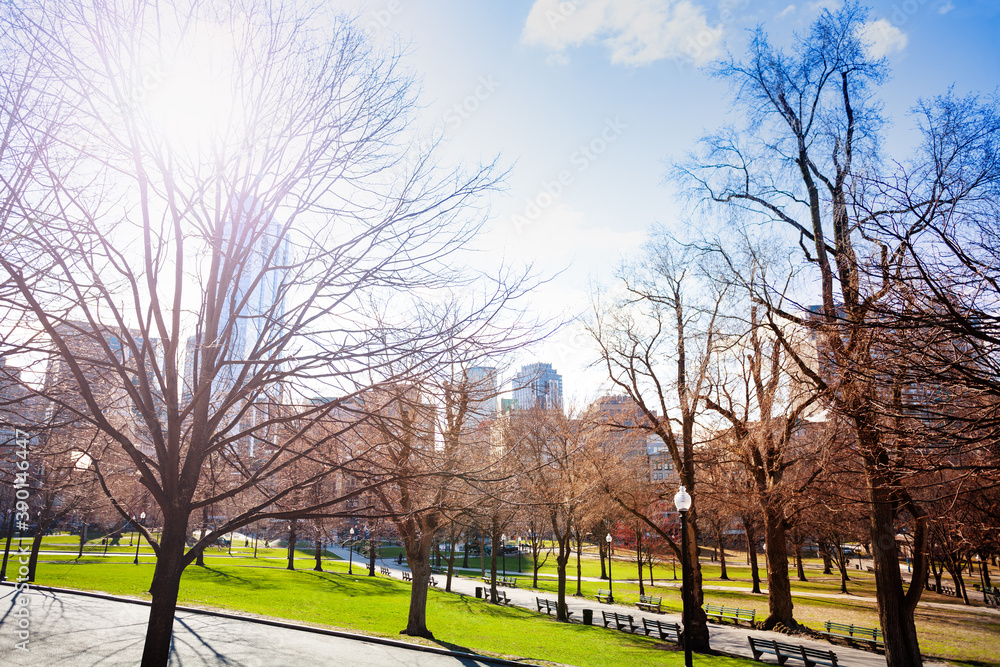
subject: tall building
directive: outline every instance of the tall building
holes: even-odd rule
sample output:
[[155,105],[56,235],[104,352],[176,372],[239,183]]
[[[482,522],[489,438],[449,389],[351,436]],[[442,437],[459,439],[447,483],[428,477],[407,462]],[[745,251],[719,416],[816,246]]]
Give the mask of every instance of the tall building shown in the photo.
[[523,366],[513,381],[513,397],[516,402],[517,409],[524,410],[535,408],[561,410],[563,406],[563,383],[562,378],[549,363],[536,363]]
[[[253,375],[255,368],[246,369],[244,363],[259,359],[262,365],[271,365],[271,355],[267,353],[267,346],[283,334],[281,328],[285,315],[285,291],[287,287],[287,267],[290,261],[290,244],[279,223],[250,197],[234,198],[232,218],[242,223],[227,223],[225,229],[224,255],[237,265],[234,285],[222,285],[224,303],[229,307],[220,315],[219,328],[224,363],[219,369],[212,386],[213,398],[225,397],[241,374]],[[187,339],[185,359],[186,399],[190,399],[190,391],[200,359],[199,350],[213,341],[201,340],[201,332]],[[227,337],[226,327],[232,328]]]
[[470,395],[469,420],[470,425],[477,425],[486,420],[494,419],[497,414],[497,399],[498,389],[496,368],[490,367],[472,367],[465,373]]

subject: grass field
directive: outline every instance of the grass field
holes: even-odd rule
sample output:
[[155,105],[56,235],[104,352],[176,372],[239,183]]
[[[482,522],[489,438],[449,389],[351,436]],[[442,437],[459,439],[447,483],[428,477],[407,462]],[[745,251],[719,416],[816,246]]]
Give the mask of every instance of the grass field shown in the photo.
[[[327,572],[305,570],[289,571],[281,567],[250,567],[237,565],[221,557],[210,557],[205,568],[188,567],[182,580],[179,604],[227,609],[395,638],[406,623],[410,585],[384,577],[348,576],[346,562],[331,563]],[[683,655],[675,645],[597,627],[559,623],[550,618],[524,609],[494,606],[471,597],[448,594],[433,589],[429,591],[428,625],[437,639],[429,644],[530,661],[538,664],[557,663],[587,667],[674,666],[683,664]],[[146,593],[153,571],[153,564],[110,561],[104,558],[87,556],[79,560],[71,559],[39,563],[38,584],[102,591],[149,599]],[[753,664],[749,660],[696,656],[695,665],[730,667]]]
[[[394,637],[405,624],[409,587],[400,582],[364,577],[366,565],[356,555],[353,578],[346,577],[347,563],[325,556],[324,567],[329,573],[313,573],[312,549],[296,549],[298,572],[287,572],[285,548],[258,548],[258,558],[240,542],[231,551],[213,548],[206,551],[206,568],[188,567],[181,591],[182,604],[215,606]],[[669,647],[650,649],[637,638],[596,629],[554,623],[525,610],[499,608],[432,590],[427,621],[441,643],[499,655],[530,657],[576,665],[637,664],[673,665],[676,655]],[[925,591],[916,617],[922,652],[927,656],[969,667],[1000,666],[1000,615],[977,602],[967,608],[960,600]],[[823,575],[820,560],[806,561],[807,582],[799,582],[792,571],[796,620],[816,630],[827,620],[871,626],[878,626],[873,575],[865,570],[850,570],[849,595],[841,595],[839,574]],[[46,555],[39,567],[39,583],[112,592],[144,597],[152,572],[153,555],[145,544],[140,546],[140,566],[123,557],[101,558],[99,539],[88,544],[85,557]],[[721,580],[719,563],[703,560],[702,572],[706,603],[755,608],[760,619],[767,615],[766,573],[761,569],[763,595],[750,594],[751,576],[739,553],[728,562],[728,580]],[[650,586],[646,569],[646,593],[662,597],[664,611],[679,613],[682,603],[670,561],[654,569],[655,586]],[[616,559],[613,565],[615,599],[629,605],[639,599],[636,564]],[[638,662],[603,661],[601,642],[623,642]],[[507,556],[507,574],[517,576],[520,588],[530,587],[530,560],[522,558],[522,573],[517,573],[517,557]],[[56,550],[76,541],[72,536],[46,536],[45,548]],[[583,559],[583,577],[598,578],[601,566],[595,557]],[[608,581],[583,581],[583,595],[593,600],[598,588],[608,588]],[[554,578],[542,576],[538,590],[554,594],[558,585]],[[576,558],[571,561],[567,593],[576,593]],[[525,618],[544,625],[526,632],[520,625]],[[554,558],[540,570],[543,575],[555,575]],[[393,547],[383,548],[386,561],[396,556]],[[108,548],[134,554],[135,546]],[[469,566],[478,570],[480,561],[470,557]]]

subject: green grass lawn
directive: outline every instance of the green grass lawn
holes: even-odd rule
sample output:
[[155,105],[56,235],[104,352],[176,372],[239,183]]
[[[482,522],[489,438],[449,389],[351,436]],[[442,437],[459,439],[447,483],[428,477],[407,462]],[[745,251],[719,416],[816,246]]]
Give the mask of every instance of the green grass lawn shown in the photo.
[[[405,624],[409,587],[401,582],[366,577],[367,563],[355,558],[353,578],[346,577],[348,563],[324,557],[324,567],[330,573],[313,573],[312,549],[296,549],[297,572],[287,572],[285,548],[260,548],[256,560],[252,550],[238,546],[229,551],[214,548],[206,551],[206,568],[188,567],[181,591],[182,604],[215,606],[394,637]],[[526,610],[496,608],[475,600],[431,590],[428,624],[442,643],[491,654],[535,658],[578,665],[623,664],[675,664],[672,647],[650,649],[637,638],[596,629],[555,623]],[[922,601],[948,604],[946,610],[921,605],[916,616],[922,652],[927,656],[969,666],[1000,665],[1000,617],[977,604],[968,608],[955,599],[924,591]],[[824,620],[878,626],[873,575],[863,570],[850,570],[849,596],[840,596],[840,574],[822,575],[820,560],[807,561],[807,582],[799,582],[792,569],[792,583],[796,620],[818,630]],[[144,596],[152,573],[153,553],[140,546],[140,566],[120,557],[106,559],[90,551],[79,561],[73,556],[44,556],[39,568],[39,583]],[[729,581],[721,580],[719,563],[701,562],[706,602],[756,609],[760,619],[769,611],[767,597],[738,590],[751,588],[750,569],[737,557],[727,566]],[[668,563],[657,570],[656,586],[645,585],[646,594],[662,597],[663,611],[680,613],[680,594]],[[615,599],[629,606],[638,600],[639,592],[634,564],[616,560],[613,565]],[[591,643],[589,632],[596,632],[597,642],[611,642],[638,662],[604,661],[602,650]],[[518,587],[530,588],[530,562],[523,558],[523,573],[516,573],[516,557],[508,557],[508,576],[518,576]],[[606,581],[582,582],[583,596],[594,600],[599,588],[609,588]],[[600,565],[594,557],[583,560],[584,576],[600,576]],[[555,595],[558,585],[554,578],[540,577],[538,590]],[[515,625],[525,618],[545,624],[541,635]],[[576,593],[576,559],[572,559],[566,594]],[[554,564],[549,564],[541,571],[555,574]],[[761,569],[762,586],[766,592],[766,573]],[[836,597],[805,597],[809,594],[828,594]],[[479,567],[479,559],[471,558],[470,566]],[[580,641],[588,648],[577,650]],[[559,646],[568,639],[572,646]],[[466,574],[478,580],[478,573]]]
[[[218,557],[208,558],[206,568],[188,567],[182,580],[179,604],[228,609],[395,638],[406,623],[410,585],[385,577],[347,576],[347,563],[334,562],[322,573],[304,569],[289,571],[279,567],[242,567]],[[541,664],[552,663],[599,667],[661,665],[666,667],[683,664],[683,655],[675,645],[597,627],[555,622],[552,618],[523,609],[494,606],[471,597],[449,594],[433,589],[429,591],[428,625],[437,639],[430,643],[450,648],[515,658]],[[147,591],[153,571],[153,564],[136,565],[89,557],[39,563],[38,583],[62,587],[104,591],[148,599]],[[748,665],[752,662],[727,658],[695,656],[695,664],[729,666]]]

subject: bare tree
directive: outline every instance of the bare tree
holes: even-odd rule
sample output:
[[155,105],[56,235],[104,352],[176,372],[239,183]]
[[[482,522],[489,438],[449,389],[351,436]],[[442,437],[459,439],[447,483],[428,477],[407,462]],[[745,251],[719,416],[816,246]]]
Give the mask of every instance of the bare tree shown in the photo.
[[593,487],[592,477],[589,473],[591,462],[590,450],[593,444],[588,420],[568,417],[560,410],[534,409],[512,413],[508,417],[508,440],[518,448],[518,458],[522,466],[519,476],[522,485],[530,488],[534,505],[546,512],[555,543],[557,574],[557,620],[569,621],[566,599],[567,572],[572,550],[574,531],[584,512]]
[[[588,329],[600,352],[600,361],[615,389],[624,393],[637,407],[642,418],[625,423],[604,419],[609,427],[655,434],[670,456],[681,483],[695,499],[687,518],[689,552],[681,555],[691,569],[694,584],[691,628],[684,629],[694,651],[709,651],[707,619],[702,608],[703,598],[698,549],[697,497],[695,471],[696,420],[704,408],[704,397],[722,319],[722,309],[728,293],[700,273],[699,253],[676,242],[664,233],[658,233],[650,240],[647,257],[633,267],[624,267],[619,273],[622,295],[606,305],[596,298],[594,318]],[[656,531],[681,554],[663,527],[622,495],[613,491],[613,484],[606,487],[613,499]],[[677,490],[659,485],[660,499],[666,502]],[[615,481],[609,476],[601,475],[606,482]]]
[[[237,6],[203,0],[169,4],[71,2],[5,4],[0,13],[3,52],[16,54],[5,71],[0,122],[10,133],[0,161],[4,190],[0,221],[0,307],[24,328],[4,339],[5,351],[61,365],[75,382],[80,402],[45,395],[106,436],[108,446],[87,449],[94,473],[105,482],[113,451],[124,454],[163,521],[160,536],[139,527],[157,555],[143,665],[167,664],[180,575],[205,547],[224,534],[263,519],[308,520],[349,514],[343,504],[366,489],[343,487],[317,501],[306,493],[322,478],[340,475],[347,464],[336,428],[315,439],[307,434],[371,386],[395,386],[432,368],[444,348],[441,338],[461,339],[484,314],[432,322],[413,315],[422,302],[467,284],[457,252],[474,236],[483,219],[478,207],[497,179],[493,166],[446,173],[435,166],[433,147],[410,145],[406,134],[414,107],[413,90],[395,54],[375,51],[349,20],[329,15],[321,3],[248,2]],[[230,511],[186,549],[191,521],[210,508]],[[515,293],[502,278],[488,300],[503,304]],[[319,465],[301,478],[284,474],[306,459]],[[101,400],[106,382],[124,402],[110,407]],[[207,98],[183,101],[192,86]],[[185,107],[206,112],[192,120]],[[110,415],[126,415],[127,429]]]
[[[779,337],[786,321],[815,330],[820,348],[820,368],[786,344],[801,371],[853,428],[855,453],[863,464],[880,619],[890,667],[922,664],[913,614],[923,588],[926,547],[926,512],[907,484],[921,449],[918,438],[899,435],[898,386],[911,383],[905,367],[891,364],[897,352],[886,334],[894,329],[883,316],[897,295],[919,237],[930,222],[948,217],[958,203],[977,200],[996,184],[995,154],[961,138],[985,130],[995,133],[995,113],[954,115],[946,112],[964,105],[948,97],[928,103],[920,114],[925,138],[912,164],[887,174],[879,143],[883,124],[875,90],[887,78],[887,62],[871,57],[862,36],[867,13],[854,1],[833,12],[825,11],[789,54],[775,48],[761,28],[754,34],[745,60],[721,62],[717,73],[733,83],[737,107],[746,113],[747,129],[727,128],[705,140],[705,150],[683,171],[710,202],[726,205],[749,219],[781,227],[796,241],[819,289],[821,303],[808,315],[805,308],[784,308],[770,299],[771,291],[758,292]],[[901,577],[895,527],[906,516],[913,524],[915,568],[908,587]]]

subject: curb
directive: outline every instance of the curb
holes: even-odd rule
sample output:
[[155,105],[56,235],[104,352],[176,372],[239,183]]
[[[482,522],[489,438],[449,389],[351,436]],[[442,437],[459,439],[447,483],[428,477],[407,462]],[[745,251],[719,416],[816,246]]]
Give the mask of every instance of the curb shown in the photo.
[[[375,636],[362,635],[348,632],[310,626],[287,621],[249,616],[178,605],[175,611],[253,623],[285,629],[309,632],[315,634],[365,642],[466,660],[470,659],[482,662],[513,667],[534,667],[527,663],[520,662],[477,654],[427,646]],[[38,585],[32,583],[29,587],[33,590],[46,591],[132,604],[149,607],[152,602],[97,592]],[[17,582],[3,581],[0,585],[16,589]]]

